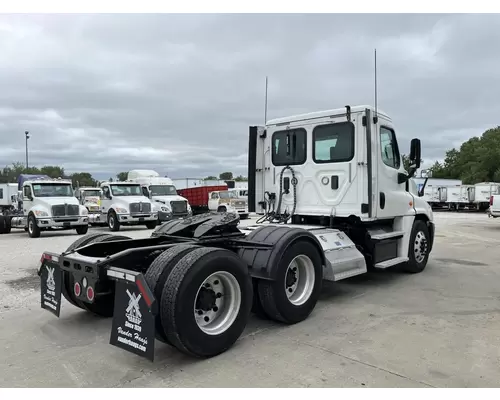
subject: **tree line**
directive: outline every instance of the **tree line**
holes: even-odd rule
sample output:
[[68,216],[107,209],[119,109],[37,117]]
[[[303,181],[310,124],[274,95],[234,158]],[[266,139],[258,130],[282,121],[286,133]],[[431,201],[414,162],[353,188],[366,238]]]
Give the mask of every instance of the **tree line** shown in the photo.
[[480,137],[472,137],[461,145],[458,149],[452,148],[445,153],[445,160],[441,163],[436,161],[428,170],[432,171],[432,178],[438,178],[461,179],[464,184],[473,184],[481,182],[500,182],[500,126],[486,130]]
[[[72,179],[71,180],[74,187],[81,186],[79,187],[88,186],[93,187],[98,186],[99,181],[93,177],[91,173],[87,172],[77,172],[69,174],[65,172],[64,167],[47,165],[39,168],[34,166],[26,168],[24,164],[20,162],[15,162],[10,166],[6,166],[2,169],[0,169],[0,183],[16,183],[20,174],[46,175],[52,178]],[[232,172],[224,172],[218,175],[220,177],[210,176],[203,179],[207,180],[226,180],[245,181],[248,179],[240,175],[234,178]],[[114,178],[110,176],[109,181],[126,181],[127,179],[128,172],[120,172]]]

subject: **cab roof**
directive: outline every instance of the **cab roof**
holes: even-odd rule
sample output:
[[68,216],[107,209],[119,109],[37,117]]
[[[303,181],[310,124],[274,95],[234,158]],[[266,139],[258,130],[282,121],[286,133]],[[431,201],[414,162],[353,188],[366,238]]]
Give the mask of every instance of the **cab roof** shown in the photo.
[[[266,125],[268,126],[272,125],[276,125],[308,120],[337,116],[338,117],[346,115],[346,106],[341,108],[333,109],[308,113],[285,117],[273,119],[268,121]],[[351,114],[362,113],[367,109],[369,109],[373,112],[375,112],[375,107],[368,105],[359,105],[355,106],[351,106]],[[382,116],[390,121],[392,121],[388,114],[377,108],[377,114]]]

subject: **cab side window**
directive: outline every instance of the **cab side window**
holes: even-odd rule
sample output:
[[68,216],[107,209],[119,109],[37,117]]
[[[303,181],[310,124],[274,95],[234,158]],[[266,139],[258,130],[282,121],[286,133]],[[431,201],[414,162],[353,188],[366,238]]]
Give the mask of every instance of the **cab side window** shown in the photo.
[[148,197],[149,197],[148,189],[146,187],[142,187],[142,190],[143,196]]
[[212,199],[218,199],[218,193],[212,193],[211,198]]
[[110,190],[109,187],[105,186],[104,188],[103,186],[102,193],[102,198],[105,199],[109,198],[110,194]]
[[384,164],[395,169],[399,169],[401,164],[400,155],[396,138],[394,131],[390,129],[385,127],[380,127],[380,136],[381,156]]

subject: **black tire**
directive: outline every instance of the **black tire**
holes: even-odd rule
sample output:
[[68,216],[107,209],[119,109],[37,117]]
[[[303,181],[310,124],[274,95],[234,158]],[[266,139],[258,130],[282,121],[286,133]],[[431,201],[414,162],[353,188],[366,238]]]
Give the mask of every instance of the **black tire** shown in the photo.
[[253,281],[253,302],[251,311],[258,317],[262,319],[269,319],[269,317],[266,313],[261,303],[259,296],[258,288],[258,284],[259,280],[254,278],[252,281]]
[[78,235],[83,235],[87,234],[89,227],[88,225],[84,225],[82,226],[78,226],[76,227],[76,231]]
[[[109,280],[105,283],[110,286],[109,288],[111,293],[96,298],[93,303],[88,303],[78,300],[75,301],[84,309],[91,313],[101,317],[108,318],[113,316],[114,309],[114,305],[115,293],[114,294],[115,285],[114,281]],[[115,240],[131,240],[131,238],[126,236],[106,234],[107,235],[94,238],[87,243],[87,245],[97,243]],[[96,287],[94,292],[98,292],[100,288]],[[74,282],[73,279],[71,279],[73,286]],[[99,282],[102,284],[104,282]]]
[[156,221],[151,221],[146,223],[145,226],[146,224],[147,229],[154,229],[158,226],[159,222],[159,220],[154,220]]
[[[430,240],[429,230],[426,223],[421,220],[416,220],[413,225],[409,243],[408,255],[409,261],[402,266],[403,270],[409,273],[419,273],[423,271],[427,264],[429,256]],[[422,253],[424,253],[424,258],[419,262],[416,255],[418,249]],[[419,249],[415,248],[419,245]]]
[[[77,302],[73,295],[73,281],[70,273],[66,271],[62,271],[62,293],[65,299],[71,304],[79,308],[84,308],[79,304],[82,302]],[[67,252],[71,251],[84,246],[94,239],[101,236],[107,236],[110,234],[97,233],[93,233],[78,239],[69,246],[66,251]]]
[[7,226],[6,217],[2,215],[0,215],[0,234],[4,234],[7,233]]
[[[191,356],[200,357],[210,357],[215,356],[229,349],[236,341],[244,330],[248,320],[252,303],[252,285],[247,266],[236,254],[228,250],[215,248],[199,248],[188,253],[173,268],[164,286],[162,293],[160,311],[162,324],[169,342],[182,352]],[[200,287],[209,276],[217,272],[225,272],[239,283],[240,306],[233,322],[226,330],[219,334],[207,334],[198,326],[194,314],[194,307]]]
[[36,238],[40,237],[40,228],[38,227],[36,219],[32,213],[28,217],[28,234],[30,238]]
[[[313,310],[321,293],[322,285],[322,261],[318,248],[308,241],[299,240],[288,247],[278,263],[276,281],[259,280],[258,285],[258,290],[260,302],[265,312],[271,319],[289,324],[294,324],[305,320]],[[314,270],[314,282],[310,296],[305,302],[299,305],[294,305],[288,298],[285,289],[285,283],[288,267],[294,258],[300,255],[306,255],[312,262]]]
[[7,234],[11,233],[11,229],[12,227],[11,222],[12,224],[12,218],[10,216],[6,216],[4,217],[6,222],[5,223],[5,228],[4,233]]
[[[177,245],[166,250],[156,257],[147,270],[144,276],[147,284],[153,293],[158,305],[161,306],[161,297],[164,285],[170,273],[177,262],[189,252],[200,247],[193,245]],[[170,344],[161,321],[160,311],[155,318],[156,338],[165,343]]]
[[120,223],[118,220],[116,213],[113,210],[108,213],[108,227],[110,231],[116,232],[120,230]]

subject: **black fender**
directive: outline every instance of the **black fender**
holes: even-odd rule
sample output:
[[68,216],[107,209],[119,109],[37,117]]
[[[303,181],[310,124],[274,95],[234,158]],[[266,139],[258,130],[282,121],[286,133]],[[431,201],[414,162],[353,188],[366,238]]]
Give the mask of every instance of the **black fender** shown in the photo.
[[[274,226],[263,226],[250,233],[244,240],[247,244],[239,249],[238,254],[248,266],[250,275],[254,278],[269,280],[275,280],[276,278],[278,264],[282,257],[289,247],[299,240],[303,240],[308,241],[316,247],[321,258],[323,267],[326,263],[326,259],[321,245],[318,240],[310,231],[298,227]],[[255,247],[251,246],[255,243]]]

